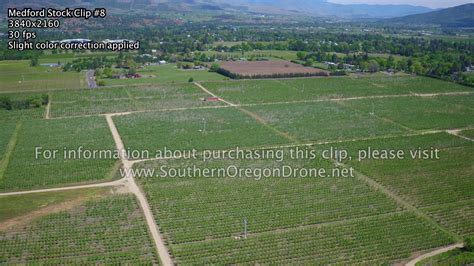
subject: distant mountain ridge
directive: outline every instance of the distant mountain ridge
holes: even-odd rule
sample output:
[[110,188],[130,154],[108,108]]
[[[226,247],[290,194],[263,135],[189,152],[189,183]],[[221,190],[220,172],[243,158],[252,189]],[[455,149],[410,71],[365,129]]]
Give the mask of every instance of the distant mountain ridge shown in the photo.
[[[381,5],[353,4],[347,5],[331,3],[326,0],[301,0],[297,1],[287,0],[234,0],[233,3],[243,6],[253,7],[258,6],[269,6],[282,9],[283,10],[293,10],[307,14],[325,17],[358,18],[389,18],[430,12],[432,9],[426,7],[407,5]],[[214,0],[211,2],[229,2],[224,0]]]
[[298,13],[320,17],[330,17],[350,19],[357,19],[390,18],[430,12],[432,9],[425,7],[406,5],[374,5],[360,4],[346,5],[331,3],[326,0],[233,0],[127,0],[31,0],[22,2],[11,0],[4,0],[0,4],[0,8],[4,9],[10,6],[37,7],[56,7],[60,6],[64,7],[86,5],[126,9],[131,7],[136,8],[140,8],[149,10],[160,9],[183,11],[204,10],[243,10],[248,12],[263,13]]
[[412,15],[388,20],[389,22],[409,24],[431,24],[440,25],[446,27],[474,27],[474,4],[466,4],[459,6],[453,7],[431,12],[423,14]]

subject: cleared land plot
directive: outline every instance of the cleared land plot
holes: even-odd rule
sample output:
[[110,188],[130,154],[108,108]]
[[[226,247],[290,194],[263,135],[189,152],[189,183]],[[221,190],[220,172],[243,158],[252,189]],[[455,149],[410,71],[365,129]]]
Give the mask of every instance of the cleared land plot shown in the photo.
[[287,61],[228,61],[220,63],[220,69],[229,74],[228,76],[236,78],[250,78],[263,77],[294,76],[329,76],[328,72],[318,69],[304,66]]
[[188,82],[189,79],[192,78],[196,81],[203,81],[224,80],[226,77],[216,73],[205,70],[196,70],[192,69],[186,70],[182,69],[178,69],[175,64],[166,64],[168,65],[152,66],[146,66],[142,69],[137,70],[138,75],[139,74],[143,76],[141,78],[131,79],[104,79],[106,86],[113,85],[121,85],[142,84],[151,83],[155,84],[157,83],[161,84],[174,83],[181,83]]
[[290,141],[284,137],[277,135],[271,130],[263,125],[258,123],[255,119],[234,108],[229,108],[170,111],[143,113],[114,117],[118,129],[126,147],[135,150],[149,150],[152,157],[156,150],[162,150],[166,148],[173,150],[182,150],[225,149],[237,147],[251,147],[269,145],[287,144]]
[[59,117],[85,115],[91,115],[133,111],[158,110],[174,108],[201,107],[221,105],[223,103],[217,102],[207,102],[202,100],[210,96],[192,84],[180,84],[178,85],[171,85],[149,86],[106,88],[102,88],[91,90],[59,91],[52,93],[51,117]]
[[65,264],[148,264],[159,264],[158,259],[144,219],[137,203],[132,195],[116,195],[97,200],[92,200],[66,211],[55,213],[39,218],[28,225],[6,231],[0,233],[0,263],[17,264],[46,264],[50,265]]
[[[447,228],[462,235],[472,233],[474,229],[472,205],[474,198],[472,191],[474,191],[474,165],[472,159],[474,155],[474,143],[445,133],[407,137],[399,137],[375,141],[367,141],[339,143],[337,147],[341,149],[347,149],[353,157],[352,161],[346,162],[364,174],[372,178],[406,200],[413,205],[420,208],[425,212]],[[357,155],[359,150],[367,150],[369,146],[373,150],[405,150],[406,159],[383,160],[371,159],[358,162]],[[439,149],[439,159],[418,159],[412,160],[409,153],[420,148],[424,150]]]
[[376,217],[369,217],[358,220],[349,220],[339,224],[328,224],[320,226],[305,228],[296,228],[292,230],[252,236],[245,240],[235,240],[231,238],[183,244],[171,247],[178,263],[191,264],[230,264],[237,263],[260,264],[311,264],[324,265],[331,264],[352,265],[356,264],[385,265],[392,264],[409,257],[412,253],[452,243],[448,236],[435,230],[425,222],[408,213],[402,213]]
[[453,92],[474,91],[471,88],[444,81],[422,77],[404,76],[396,77],[374,76],[363,77],[340,77],[318,78],[285,79],[277,80],[247,80],[227,82],[206,82],[202,84],[211,91],[221,97],[233,103],[246,104],[280,102],[318,100],[341,98],[392,95],[408,94],[413,93],[440,93]]
[[58,89],[67,89],[80,88],[86,86],[84,73],[80,72],[62,72],[60,68],[37,66],[39,67],[31,67],[29,61],[23,60],[25,61],[4,61],[0,62],[0,92],[7,91],[11,92],[20,91]]
[[91,199],[106,195],[110,188],[100,188],[96,189],[86,189],[74,190],[73,194],[71,191],[36,193],[22,195],[4,196],[0,196],[0,231],[6,231],[8,228],[27,224],[35,218],[45,216],[50,213],[69,209]]
[[255,113],[264,120],[271,126],[294,137],[300,141],[309,142],[347,139],[401,134],[407,132],[403,128],[370,115],[356,112],[351,109],[334,102],[317,102],[313,103],[279,104],[258,106],[244,107],[248,110]]
[[[82,150],[97,151],[103,150],[114,151],[115,145],[104,117],[92,117],[90,118],[75,118],[60,120],[33,120],[24,122],[18,134],[17,142],[3,176],[0,180],[0,190],[22,190],[43,187],[48,187],[85,182],[110,180],[113,173],[114,166],[118,167],[118,161],[113,159],[86,159],[82,157],[75,159],[63,159],[63,153],[64,149],[76,151],[82,146]],[[58,150],[56,159],[48,159],[40,154],[37,160],[35,152],[37,147],[42,147],[43,151]]]
[[[376,116],[387,118],[400,124],[415,130],[440,129],[462,128],[474,125],[474,109],[461,105],[456,105],[442,102],[442,97],[431,98],[421,97],[410,97],[408,98],[378,99],[368,99],[349,101],[345,101],[344,104],[361,112],[367,114],[374,112]],[[471,95],[453,96],[448,97],[452,100],[457,98],[461,103],[464,98],[474,99],[474,94]]]

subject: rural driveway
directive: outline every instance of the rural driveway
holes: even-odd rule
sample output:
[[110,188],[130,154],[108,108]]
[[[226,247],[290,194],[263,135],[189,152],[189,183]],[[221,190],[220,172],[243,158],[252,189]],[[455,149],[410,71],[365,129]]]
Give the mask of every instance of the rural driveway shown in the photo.
[[86,77],[87,83],[89,88],[96,88],[97,86],[97,84],[95,78],[95,70],[88,70],[86,73]]

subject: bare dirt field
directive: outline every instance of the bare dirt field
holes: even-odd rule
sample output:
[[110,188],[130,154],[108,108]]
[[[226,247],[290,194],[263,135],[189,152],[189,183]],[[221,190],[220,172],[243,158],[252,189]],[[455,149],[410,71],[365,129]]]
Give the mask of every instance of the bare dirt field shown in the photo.
[[220,63],[220,73],[233,78],[261,78],[284,77],[320,76],[329,76],[328,72],[315,68],[302,66],[288,61],[229,61]]

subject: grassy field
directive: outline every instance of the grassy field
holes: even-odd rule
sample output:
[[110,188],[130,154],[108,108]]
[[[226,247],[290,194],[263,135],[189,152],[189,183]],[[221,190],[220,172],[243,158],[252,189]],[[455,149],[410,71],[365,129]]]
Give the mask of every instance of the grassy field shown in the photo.
[[57,68],[40,66],[35,67],[31,67],[29,61],[23,60],[25,61],[0,61],[0,92],[8,91],[9,92],[28,91],[37,90],[60,89],[70,89],[86,87],[85,76],[84,72],[62,72],[62,70]]
[[472,88],[433,79],[421,77],[399,76],[395,77],[381,76],[368,76],[364,77],[348,77],[314,78],[274,80],[253,80],[225,82],[207,82],[202,84],[214,93],[231,102],[246,104],[291,101],[318,100],[353,97],[411,94],[414,93],[435,93],[446,92],[473,91]]
[[[115,146],[105,119],[101,117],[93,118],[78,118],[63,120],[50,120],[46,121],[38,120],[19,122],[16,140],[9,140],[15,143],[10,154],[3,174],[0,178],[0,190],[23,190],[41,187],[47,187],[86,182],[112,179],[114,167],[117,168],[117,161],[113,159],[86,159],[82,157],[74,159],[63,159],[63,153],[64,149],[76,151],[80,146],[85,150],[114,150]],[[57,151],[57,159],[49,159],[41,155],[36,156],[36,147],[46,151]]]
[[151,83],[155,84],[170,83],[183,83],[188,82],[189,79],[192,78],[196,81],[204,81],[223,80],[227,78],[219,74],[207,71],[208,70],[199,70],[189,69],[191,70],[178,69],[175,64],[168,64],[164,65],[150,66],[145,66],[144,68],[137,71],[143,78],[129,79],[103,79],[106,86],[117,85],[146,84],[150,84]]
[[14,227],[5,232],[0,232],[0,263],[17,264],[89,264],[93,263],[106,264],[150,264],[159,262],[148,233],[145,221],[133,196],[123,195],[116,195],[88,201],[71,209],[54,213],[38,218],[26,226]]

